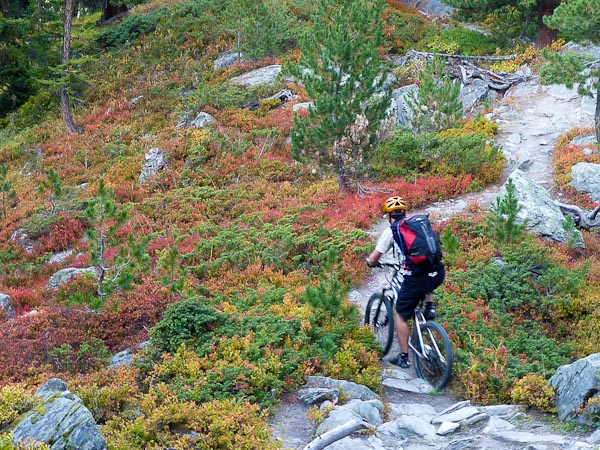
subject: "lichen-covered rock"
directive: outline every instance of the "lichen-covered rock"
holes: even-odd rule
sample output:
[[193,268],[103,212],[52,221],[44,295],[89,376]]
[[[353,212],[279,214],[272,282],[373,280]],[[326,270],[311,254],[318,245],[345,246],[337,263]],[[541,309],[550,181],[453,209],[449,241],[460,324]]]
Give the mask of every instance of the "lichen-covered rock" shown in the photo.
[[556,392],[556,403],[559,419],[567,421],[575,421],[579,423],[591,425],[600,412],[599,399],[600,401],[600,353],[596,353],[570,364],[561,366],[550,379],[550,383]]
[[[535,182],[522,169],[517,169],[508,177],[513,181],[515,188],[515,195],[519,203],[522,207],[517,216],[517,223],[523,223],[526,221],[528,230],[541,236],[556,242],[566,242],[568,238],[567,233],[563,224],[565,218],[558,204],[544,188]],[[582,248],[585,246],[580,230],[574,230],[575,238],[574,246]],[[503,197],[506,193],[506,185],[501,188],[497,197]]]
[[93,266],[88,268],[66,268],[59,271],[52,275],[49,280],[47,284],[46,289],[51,290],[57,289],[58,287],[79,276],[89,276],[96,277],[96,270]]
[[582,162],[574,165],[571,169],[571,185],[580,192],[588,193],[594,201],[600,201],[600,164],[586,163]]
[[155,175],[161,170],[167,167],[167,157],[163,150],[159,148],[152,148],[149,152],[145,154],[145,162],[142,168],[141,173],[139,177],[139,183],[143,184],[150,178]]
[[34,442],[50,444],[51,450],[65,450],[69,449],[88,450],[105,450],[108,446],[100,433],[90,412],[79,398],[69,391],[65,382],[61,379],[53,378],[36,391],[36,396],[40,398],[43,403],[42,407],[34,409],[27,413],[13,431],[13,444]]

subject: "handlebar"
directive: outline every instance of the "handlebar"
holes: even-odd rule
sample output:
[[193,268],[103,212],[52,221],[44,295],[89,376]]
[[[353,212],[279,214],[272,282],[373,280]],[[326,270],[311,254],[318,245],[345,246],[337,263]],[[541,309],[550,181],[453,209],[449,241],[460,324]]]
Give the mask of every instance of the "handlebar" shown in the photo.
[[403,267],[398,263],[389,263],[381,262],[383,263],[378,263],[374,266],[372,267],[377,268],[387,267],[392,268],[396,270],[399,270]]

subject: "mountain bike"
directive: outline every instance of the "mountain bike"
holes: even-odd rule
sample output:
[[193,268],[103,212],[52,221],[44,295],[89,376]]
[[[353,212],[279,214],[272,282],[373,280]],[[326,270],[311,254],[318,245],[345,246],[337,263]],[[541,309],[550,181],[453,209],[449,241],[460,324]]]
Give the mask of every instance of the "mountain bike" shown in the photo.
[[[412,334],[409,338],[409,347],[412,351],[415,368],[417,376],[427,381],[437,390],[441,389],[447,384],[451,377],[453,357],[452,344],[444,328],[438,323],[432,320],[426,320],[423,315],[423,299],[414,312]],[[392,345],[394,337],[394,310],[397,297],[404,278],[404,270],[400,264],[394,263],[379,263],[378,267],[393,269],[387,275],[388,284],[379,292],[375,293],[369,298],[365,312],[365,325],[369,326],[383,349],[384,355],[388,353]]]

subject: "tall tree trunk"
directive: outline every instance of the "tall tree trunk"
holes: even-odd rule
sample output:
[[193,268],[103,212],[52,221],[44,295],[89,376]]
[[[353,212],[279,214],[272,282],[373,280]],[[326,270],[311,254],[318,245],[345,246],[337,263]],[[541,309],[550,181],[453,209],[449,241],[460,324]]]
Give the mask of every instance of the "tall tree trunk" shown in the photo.
[[596,142],[599,146],[600,144],[600,80],[598,86],[596,89],[596,110],[594,113],[594,124],[596,127]]
[[71,29],[72,27],[72,0],[65,0],[64,23],[63,53],[62,57],[63,69],[63,83],[60,90],[61,110],[66,129],[69,134],[78,133],[82,134],[83,130],[80,126],[76,124],[71,114],[69,97],[66,85],[68,84],[68,64],[70,60]]
[[539,47],[546,47],[556,39],[558,35],[558,30],[552,29],[547,26],[543,23],[543,17],[552,15],[554,11],[560,4],[560,0],[538,0],[537,8],[538,18],[537,16],[538,24],[538,32],[536,42]]

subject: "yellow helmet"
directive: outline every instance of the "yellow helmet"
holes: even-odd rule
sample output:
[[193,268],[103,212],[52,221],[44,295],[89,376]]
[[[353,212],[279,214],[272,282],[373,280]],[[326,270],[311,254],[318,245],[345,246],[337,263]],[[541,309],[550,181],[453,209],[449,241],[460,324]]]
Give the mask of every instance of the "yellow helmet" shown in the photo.
[[406,212],[407,206],[405,202],[400,196],[394,196],[389,198],[384,202],[382,206],[382,210],[384,214],[399,212]]

